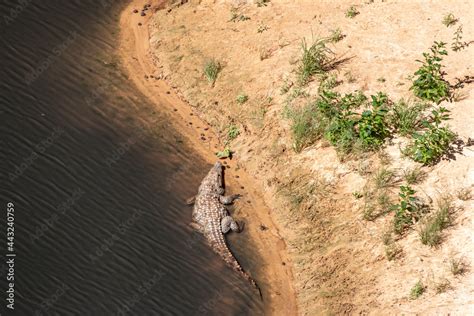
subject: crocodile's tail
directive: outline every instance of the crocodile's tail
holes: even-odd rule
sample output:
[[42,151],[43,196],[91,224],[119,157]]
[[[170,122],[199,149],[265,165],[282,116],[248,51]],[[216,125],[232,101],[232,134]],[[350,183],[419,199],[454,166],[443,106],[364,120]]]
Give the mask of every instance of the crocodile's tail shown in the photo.
[[252,277],[245,271],[243,269],[238,262],[228,247],[225,241],[224,236],[220,231],[220,223],[219,226],[214,229],[215,234],[212,234],[209,239],[211,241],[212,245],[211,245],[215,252],[216,252],[222,257],[229,267],[231,267],[234,271],[238,272],[241,276],[251,283],[252,285],[259,293],[260,298],[263,299],[262,293],[260,288]]

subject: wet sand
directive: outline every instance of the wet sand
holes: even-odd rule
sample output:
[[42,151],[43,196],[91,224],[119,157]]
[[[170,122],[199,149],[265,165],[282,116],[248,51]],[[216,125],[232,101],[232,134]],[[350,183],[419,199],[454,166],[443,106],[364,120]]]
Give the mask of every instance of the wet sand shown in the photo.
[[[119,53],[122,62],[129,75],[129,79],[136,85],[138,89],[154,103],[159,111],[171,114],[175,128],[184,136],[194,151],[211,164],[216,160],[215,152],[222,147],[212,129],[193,112],[192,107],[180,98],[176,88],[170,87],[162,78],[157,78],[159,73],[159,65],[154,64],[149,51],[149,40],[148,23],[154,11],[161,6],[162,1],[140,1],[129,4],[121,14],[120,23],[121,32]],[[255,249],[245,251],[248,256],[255,255],[264,262],[257,262],[258,275],[253,275],[262,289],[266,314],[293,315],[297,313],[296,300],[293,284],[291,262],[286,251],[286,246],[270,214],[270,210],[264,203],[260,192],[256,189],[251,176],[240,170],[238,161],[228,159],[223,162],[227,166],[226,173],[226,184],[229,189],[245,196],[237,203],[238,213],[236,217],[240,220],[244,218],[246,222],[245,231]],[[141,16],[140,11],[146,3],[152,3],[151,8],[146,11],[146,16]],[[234,240],[237,245],[239,236],[231,236],[230,248],[234,251]],[[247,259],[240,257],[245,270]],[[267,228],[262,230],[261,224]],[[139,13],[134,13],[135,8]]]

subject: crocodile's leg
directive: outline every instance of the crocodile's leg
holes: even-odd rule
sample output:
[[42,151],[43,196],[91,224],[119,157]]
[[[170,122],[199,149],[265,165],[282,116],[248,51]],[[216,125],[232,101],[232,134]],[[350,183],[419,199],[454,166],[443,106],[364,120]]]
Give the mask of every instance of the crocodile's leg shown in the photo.
[[223,234],[225,234],[229,232],[231,230],[235,232],[240,232],[240,230],[239,226],[235,220],[230,216],[226,216],[222,218],[221,223],[221,229]]
[[240,194],[237,194],[233,195],[225,196],[223,195],[219,196],[219,199],[220,203],[225,204],[223,205],[228,205],[233,203],[233,201],[241,197],[241,195]]
[[193,205],[195,203],[196,197],[197,196],[195,196],[188,198],[186,201],[186,205]]

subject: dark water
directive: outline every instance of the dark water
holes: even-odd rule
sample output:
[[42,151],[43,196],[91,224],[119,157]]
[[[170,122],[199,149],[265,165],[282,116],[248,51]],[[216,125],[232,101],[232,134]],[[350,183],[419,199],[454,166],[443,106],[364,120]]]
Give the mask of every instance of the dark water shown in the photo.
[[[122,1],[38,1],[17,0],[1,2],[1,84],[0,88],[1,146],[1,200],[4,213],[1,217],[1,315],[193,315],[197,314],[224,315],[262,314],[262,306],[247,283],[229,269],[189,227],[192,210],[181,202],[193,194],[209,166],[192,152],[168,123],[169,119],[159,112],[136,90],[123,73],[116,52],[119,14],[124,5]],[[13,251],[15,263],[15,311],[6,309],[7,302],[6,257],[7,202],[14,203],[15,238]]]

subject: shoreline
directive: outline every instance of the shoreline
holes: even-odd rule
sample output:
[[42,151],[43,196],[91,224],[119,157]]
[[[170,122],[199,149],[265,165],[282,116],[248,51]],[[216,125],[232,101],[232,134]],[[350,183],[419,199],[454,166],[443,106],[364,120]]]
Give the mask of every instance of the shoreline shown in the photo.
[[[198,154],[211,164],[217,160],[214,153],[220,146],[218,138],[213,132],[211,127],[193,113],[192,106],[188,104],[179,97],[176,87],[172,87],[165,81],[158,78],[158,67],[154,63],[149,51],[149,37],[148,24],[153,15],[151,11],[164,6],[165,1],[151,1],[152,6],[145,17],[141,17],[139,13],[133,13],[134,8],[139,9],[145,4],[151,2],[139,0],[129,4],[123,9],[120,19],[120,45],[118,53],[129,78],[146,97],[155,104],[158,110],[170,116],[173,124],[194,150]],[[248,223],[246,230],[252,243],[258,248],[254,250],[264,262],[259,265],[259,275],[255,276],[257,280],[264,280],[262,287],[264,298],[264,309],[265,313],[292,315],[297,314],[296,294],[294,288],[294,280],[291,262],[285,242],[280,235],[282,228],[277,226],[275,219],[270,214],[270,209],[264,201],[263,192],[259,192],[252,178],[240,167],[239,162],[234,159],[226,161],[226,181],[231,189],[245,187],[244,191],[239,188],[238,192],[243,194],[246,200],[251,202],[251,212],[239,213],[238,217],[244,217]],[[263,222],[267,228],[264,232],[258,227]]]

